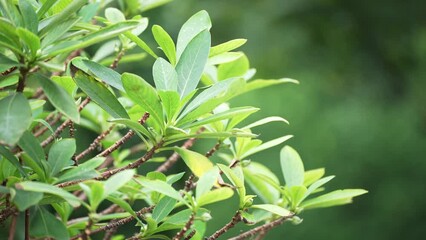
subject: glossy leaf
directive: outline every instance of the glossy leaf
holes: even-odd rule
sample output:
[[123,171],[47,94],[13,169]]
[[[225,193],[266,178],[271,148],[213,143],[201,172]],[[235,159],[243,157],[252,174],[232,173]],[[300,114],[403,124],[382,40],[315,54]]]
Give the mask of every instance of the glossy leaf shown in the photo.
[[231,188],[227,187],[223,187],[221,188],[215,189],[211,191],[207,192],[197,199],[197,206],[204,206],[213,203],[225,200],[233,196],[234,191]]
[[304,177],[304,168],[303,163],[298,153],[292,148],[288,146],[286,146],[281,150],[280,155],[280,159],[281,167],[286,184],[287,187],[298,186],[303,185]]
[[304,209],[320,208],[340,205],[347,204],[352,202],[352,198],[361,195],[366,194],[368,191],[361,189],[346,189],[342,190],[337,190],[320,196],[315,198],[304,201],[300,206]]
[[157,122],[159,126],[163,126],[164,124],[163,116],[162,111],[162,107],[157,94],[154,88],[142,78],[136,75],[128,73],[124,73],[122,76],[122,80],[124,88],[129,96],[133,101],[139,105],[144,109],[150,113],[150,118],[152,118]]
[[63,139],[53,144],[51,148],[50,149],[48,157],[48,161],[50,168],[50,173],[49,171],[50,176],[54,176],[61,171],[64,167],[69,166],[70,161],[76,150],[76,144],[75,139],[69,138],[67,139]]
[[121,81],[121,75],[115,71],[102,65],[92,61],[85,59],[81,59],[82,63],[87,67],[89,71],[102,81],[115,88],[121,91],[124,91],[123,85]]
[[209,57],[212,57],[220,54],[223,53],[231,51],[245,44],[248,41],[245,39],[235,39],[218,45],[211,48],[209,53]]
[[265,210],[277,215],[284,217],[290,216],[294,214],[292,213],[288,210],[279,206],[270,204],[258,204],[256,205],[252,205],[251,208],[253,208]]
[[0,100],[0,129],[7,129],[7,131],[0,131],[0,140],[7,144],[12,145],[16,144],[22,135],[27,129],[29,127],[32,120],[31,113],[31,109],[27,99],[20,93],[15,93],[11,95]]
[[65,200],[74,207],[78,207],[80,204],[81,200],[72,194],[62,189],[52,185],[44,183],[38,182],[33,182],[28,181],[24,182],[21,182],[14,185],[18,189],[22,189],[28,191],[38,192],[51,194],[62,198]]
[[77,85],[95,102],[103,109],[110,114],[113,118],[129,118],[128,114],[124,108],[117,99],[104,85],[82,71],[78,69],[74,74],[73,78]]
[[178,76],[176,71],[172,65],[168,62],[162,58],[157,58],[153,66],[153,76],[155,85],[157,90],[171,91],[175,91],[176,93],[178,86]]
[[193,91],[197,86],[199,82],[208,58],[208,51],[209,53],[211,39],[208,30],[204,30],[194,37],[188,44],[178,62],[176,66],[176,71],[178,75],[178,92],[180,93],[181,99],[183,98]]
[[172,38],[170,36],[162,27],[158,25],[154,25],[152,28],[152,32],[155,40],[170,62],[174,67],[176,64],[176,52],[175,45]]
[[29,79],[37,79],[43,89],[44,93],[49,100],[52,105],[59,111],[76,123],[80,123],[80,116],[75,103],[73,99],[66,91],[66,90],[61,87],[53,81],[41,75],[32,75]]
[[179,60],[184,51],[192,40],[200,33],[205,30],[209,30],[212,27],[210,18],[208,13],[204,10],[198,12],[192,16],[185,22],[179,32],[177,42],[176,51],[177,59]]
[[176,147],[173,149],[181,156],[185,163],[189,168],[195,176],[199,177],[203,176],[206,172],[213,168],[213,164],[212,163],[208,158],[201,154],[187,149]]

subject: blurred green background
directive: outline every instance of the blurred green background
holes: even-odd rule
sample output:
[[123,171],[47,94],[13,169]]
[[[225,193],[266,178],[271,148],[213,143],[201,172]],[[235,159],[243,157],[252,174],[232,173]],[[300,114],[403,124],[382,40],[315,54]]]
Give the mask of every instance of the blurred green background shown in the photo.
[[[235,38],[247,38],[248,42],[242,49],[249,57],[252,66],[257,69],[256,78],[271,78],[290,77],[300,81],[300,85],[283,85],[266,89],[242,96],[232,102],[233,106],[255,106],[263,109],[255,115],[255,119],[275,115],[282,116],[290,121],[290,125],[275,124],[259,129],[262,141],[288,134],[296,136],[286,143],[296,148],[304,160],[306,170],[325,166],[327,174],[338,176],[327,189],[352,188],[366,188],[370,193],[356,199],[354,204],[335,208],[314,210],[302,214],[303,223],[296,226],[288,223],[269,233],[265,239],[417,239],[426,233],[426,211],[424,206],[426,194],[426,87],[426,15],[423,1],[410,1],[300,0],[176,0],[170,4],[147,13],[152,24],[161,24],[175,38],[182,23],[193,14],[202,9],[208,10],[213,22],[212,41],[214,45]],[[213,231],[230,218],[235,209],[218,204],[212,207],[214,220],[209,224],[209,232]],[[252,160],[261,162],[275,170],[279,175],[279,147],[270,151],[255,155]]]

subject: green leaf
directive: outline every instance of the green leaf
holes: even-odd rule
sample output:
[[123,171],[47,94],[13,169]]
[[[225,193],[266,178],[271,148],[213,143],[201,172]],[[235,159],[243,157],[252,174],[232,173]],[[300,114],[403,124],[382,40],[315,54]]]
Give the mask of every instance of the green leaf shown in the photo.
[[104,191],[105,196],[107,196],[112,193],[118,190],[119,189],[132,179],[134,174],[134,170],[124,170],[114,175],[107,180],[106,180],[104,184],[105,188],[105,193]]
[[183,140],[191,138],[203,138],[222,139],[233,137],[243,137],[252,138],[257,137],[257,135],[243,131],[236,129],[232,130],[234,131],[226,132],[204,132],[199,134],[195,133],[196,134],[175,135],[168,137],[165,138],[165,144],[163,145],[167,145],[177,141]]
[[[121,75],[115,71],[102,65],[92,61],[86,59],[82,59],[81,61],[87,68],[89,72],[86,73],[92,73],[98,78],[109,85],[121,91],[124,91],[123,85],[121,81]],[[74,60],[73,63],[75,62]]]
[[63,139],[53,144],[49,151],[48,160],[48,162],[50,166],[50,176],[56,176],[56,174],[60,172],[64,167],[69,166],[70,161],[76,150],[76,144],[75,139],[69,138],[67,139]]
[[138,46],[150,55],[156,59],[158,57],[148,45],[141,39],[135,35],[130,32],[127,32],[123,34],[125,36],[135,43]]
[[250,187],[254,192],[257,195],[261,198],[264,202],[273,204],[277,202],[280,196],[279,187],[279,182],[277,178],[273,172],[262,164],[255,162],[251,162],[248,166],[243,168],[244,176],[245,176],[245,180]]
[[318,168],[320,169],[316,169],[305,171],[304,176],[304,183],[303,185],[307,187],[312,184],[318,180],[322,177],[323,177],[325,173],[325,169],[323,168]]
[[244,184],[244,179],[242,173],[238,174],[237,173],[236,171],[242,168],[236,167],[232,169],[227,166],[222,164],[218,164],[218,166],[232,183],[236,188],[239,194],[240,203],[239,204],[240,209],[244,207],[245,203],[246,191]]
[[300,201],[300,202],[307,198],[308,196],[314,192],[319,188],[334,178],[336,176],[330,176],[323,178],[316,181],[311,185],[308,188],[303,197]]
[[212,27],[210,18],[208,13],[204,10],[198,12],[189,18],[183,25],[179,32],[177,42],[176,51],[177,59],[179,60],[184,51],[192,40],[200,33],[205,30],[209,30]]
[[250,124],[242,128],[245,129],[251,129],[255,127],[259,126],[272,122],[283,122],[287,124],[289,124],[287,120],[281,117],[275,116],[270,116],[272,117],[267,117]]
[[207,205],[213,203],[225,200],[233,196],[234,191],[230,188],[226,187],[222,187],[222,188],[215,189],[211,191],[207,192],[197,199],[197,206],[199,207]]
[[189,168],[195,176],[199,177],[203,176],[206,172],[213,168],[213,164],[212,163],[208,158],[201,154],[190,150],[178,147],[174,147],[173,149],[181,156],[185,163]]
[[109,195],[107,198],[107,200],[111,201],[112,203],[116,204],[126,211],[127,212],[131,214],[138,222],[138,223],[142,225],[143,223],[137,215],[135,211],[132,209],[131,205],[119,196]]
[[56,45],[51,48],[45,50],[45,55],[42,56],[41,59],[47,59],[58,55],[64,53],[73,51],[78,49],[85,48],[89,46],[112,38],[116,36],[132,29],[139,25],[139,21],[127,21],[108,26],[87,35],[75,41],[70,41]]
[[4,146],[0,145],[0,156],[1,154],[4,158],[5,159],[9,161],[12,165],[18,169],[22,177],[23,176],[24,176],[28,178],[28,176],[25,171],[22,167],[17,158],[7,149]]
[[[11,68],[19,65],[19,63],[0,53],[0,72],[3,72]],[[3,84],[4,79],[0,78],[0,82],[3,82],[0,84]]]
[[201,176],[197,182],[196,191],[196,200],[199,201],[197,200],[205,194],[205,193],[209,192],[212,187],[217,183],[219,175],[219,169],[216,167],[211,168],[213,169],[208,170],[205,174]]
[[11,190],[11,199],[12,201],[18,209],[19,211],[23,211],[34,205],[38,204],[39,202],[43,197],[43,193],[37,192],[32,192],[15,189]]
[[87,183],[79,183],[79,185],[86,195],[88,197],[90,205],[90,211],[95,213],[99,205],[105,198],[105,189],[104,184],[103,182],[95,181],[91,181],[86,184]]
[[241,46],[247,42],[247,40],[245,39],[235,39],[218,45],[211,48],[209,53],[209,57],[212,57],[220,54],[223,53],[231,51]]
[[157,223],[162,221],[165,217],[169,215],[174,208],[177,202],[175,199],[167,196],[166,196],[162,198],[155,207],[152,214],[153,219],[157,222]]
[[244,56],[244,53],[240,52],[227,52],[211,57],[209,57],[207,64],[210,65],[217,65],[231,62],[235,61],[240,58]]
[[152,32],[156,42],[165,54],[166,56],[169,60],[171,64],[171,65],[175,66],[176,64],[176,54],[175,45],[172,39],[168,33],[160,26],[155,24],[152,28]]
[[293,137],[292,135],[288,135],[281,137],[264,143],[258,146],[251,149],[244,153],[241,157],[241,159],[244,159],[248,157],[249,156],[267,149],[269,149],[282,143]]
[[41,163],[45,161],[45,154],[43,149],[40,144],[40,143],[34,135],[28,131],[25,131],[18,143],[19,147],[29,155],[38,165],[41,168],[45,171],[43,163]]
[[41,46],[39,37],[27,29],[18,27],[16,30],[16,32],[20,38],[25,44],[29,49],[31,53],[32,58],[35,58],[36,54],[37,56],[37,51],[39,50]]
[[153,76],[155,85],[157,90],[171,91],[175,91],[176,93],[178,86],[178,76],[176,71],[172,65],[168,62],[162,58],[157,58],[153,66]]
[[52,185],[39,182],[33,182],[28,181],[24,182],[21,182],[14,185],[18,189],[22,189],[28,191],[38,192],[51,194],[62,198],[65,200],[74,207],[76,207],[80,206],[80,204],[81,200],[72,194],[62,189]]
[[293,186],[289,188],[288,187],[288,192],[291,202],[291,210],[296,210],[297,206],[302,202],[307,191],[307,189],[305,186],[301,185],[299,186]]
[[154,88],[142,78],[136,75],[128,73],[124,73],[122,76],[122,80],[124,88],[131,99],[136,103],[149,112],[151,117],[157,122],[159,126],[164,126],[164,122],[163,118],[162,107],[157,94]]
[[27,129],[30,125],[32,121],[31,113],[31,109],[28,100],[20,93],[15,93],[11,95],[0,100],[0,140],[7,144],[12,145],[16,144],[22,135]]
[[286,146],[281,150],[280,155],[280,161],[283,174],[286,184],[287,187],[298,186],[303,185],[304,177],[304,168],[303,163],[298,153],[292,148],[288,146]]
[[99,158],[94,158],[87,161],[81,164],[80,164],[76,167],[72,168],[61,174],[57,182],[61,182],[75,180],[80,180],[89,179],[95,177],[99,175],[95,169],[104,162],[105,158],[101,157],[97,157]]
[[160,97],[164,111],[166,114],[169,123],[170,122],[174,120],[175,115],[179,109],[180,102],[180,98],[178,93],[173,91],[163,91],[159,90],[158,93]]
[[[41,31],[41,36],[45,35],[48,32],[53,28],[59,24],[67,20],[71,17],[83,6],[89,1],[87,0],[73,0],[65,5],[62,9],[57,9],[57,14],[54,14],[47,22],[47,23]],[[56,2],[55,0],[53,4],[51,1],[47,1],[38,12],[37,15],[40,20],[46,11],[50,9],[53,5],[54,3],[54,7],[58,8],[59,6]]]
[[79,18],[72,18],[70,19],[60,23],[59,24],[52,27],[50,31],[47,32],[45,36],[42,40],[41,43],[41,47],[44,48],[49,46],[57,40],[59,39],[66,33],[76,24],[82,19]]
[[[149,138],[150,138],[151,141],[155,142],[156,139],[155,136],[142,125],[138,122],[129,119],[119,118],[117,119],[113,119],[109,121],[113,122],[126,125],[128,127],[136,131],[141,133]],[[148,142],[147,144],[149,145]]]
[[104,85],[82,71],[81,70],[77,70],[74,75],[73,78],[76,83],[89,97],[114,118],[129,118],[128,114],[124,108],[117,99]]
[[309,209],[327,207],[340,205],[347,204],[352,202],[352,198],[361,195],[366,194],[368,191],[361,189],[345,189],[343,190],[337,190],[303,202],[300,206],[304,209]]
[[44,93],[47,97],[52,105],[58,110],[73,121],[73,122],[78,123],[80,122],[80,116],[73,98],[66,92],[66,90],[61,87],[53,81],[41,75],[31,75],[29,79],[37,79],[44,91]]
[[193,91],[197,86],[199,82],[208,58],[208,54],[209,52],[211,39],[208,30],[204,30],[194,37],[188,44],[178,62],[176,66],[176,71],[178,75],[178,92],[180,93],[181,99],[183,98]]
[[267,79],[269,80],[262,79],[258,79],[248,82],[247,84],[244,92],[247,92],[262,88],[280,84],[285,83],[293,83],[297,84],[300,83],[296,80],[287,78],[283,78],[281,79]]
[[70,96],[74,96],[77,89],[77,86],[73,80],[70,76],[52,76],[52,81],[54,82],[66,91]]
[[293,213],[286,209],[276,205],[268,204],[258,204],[256,205],[252,205],[251,208],[260,209],[265,210],[272,213],[283,217],[292,216],[293,214]]
[[58,1],[56,0],[48,0],[44,1],[44,2],[41,7],[37,12],[38,19],[42,18],[47,11]]
[[187,124],[181,127],[185,129],[188,128],[192,128],[205,125],[211,123],[227,119],[229,119],[235,116],[242,114],[250,114],[258,111],[259,109],[260,108],[246,107],[239,107],[237,108],[233,108],[226,111],[211,115],[211,116],[201,119],[192,123]]
[[38,211],[35,212],[35,216],[31,221],[29,232],[30,231],[32,237],[41,238],[66,239],[70,239],[69,234],[65,225],[52,214],[43,208],[37,207]]
[[125,16],[124,15],[121,11],[116,8],[112,8],[110,7],[105,9],[105,15],[106,19],[112,23],[122,22],[126,20]]
[[28,154],[25,154],[21,155],[21,158],[25,164],[27,166],[37,174],[41,181],[45,181],[46,180],[46,176],[45,171],[46,173],[44,166],[40,166],[37,162],[30,157],[29,158]]
[[187,203],[186,202],[178,192],[170,185],[163,181],[157,180],[149,180],[145,178],[141,179],[138,179],[137,182],[144,187],[151,190],[152,191],[160,193],[177,200],[183,203]]
[[28,30],[35,34],[37,34],[38,30],[38,20],[37,15],[32,6],[29,2],[28,0],[19,0],[19,6],[22,16],[24,24],[24,25]]
[[219,65],[218,69],[217,70],[218,79],[219,81],[230,78],[237,77],[243,77],[249,69],[249,63],[248,58],[244,55],[237,59],[237,60]]

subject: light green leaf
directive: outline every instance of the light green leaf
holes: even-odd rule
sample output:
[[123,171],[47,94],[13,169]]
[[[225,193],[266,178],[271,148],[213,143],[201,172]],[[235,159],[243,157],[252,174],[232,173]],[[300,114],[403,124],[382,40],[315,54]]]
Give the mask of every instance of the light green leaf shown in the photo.
[[66,90],[61,87],[53,81],[41,75],[31,75],[29,79],[37,79],[43,89],[45,94],[49,100],[52,105],[62,113],[76,123],[79,123],[80,117],[77,107],[73,99],[66,91]]
[[257,195],[261,198],[264,202],[273,204],[277,202],[280,196],[279,187],[279,182],[277,178],[273,172],[262,164],[255,162],[251,162],[248,166],[243,168],[244,176],[245,176],[245,180],[250,187],[254,192]]
[[17,158],[7,149],[4,146],[0,145],[0,155],[1,155],[7,160],[17,169],[18,169],[22,177],[23,176],[28,177],[28,176],[25,171],[22,167]]
[[75,139],[69,138],[67,139],[63,139],[53,144],[49,151],[48,160],[48,162],[50,166],[50,171],[49,175],[54,176],[61,171],[64,167],[69,166],[70,161],[76,150],[76,146]]
[[218,75],[218,79],[219,81],[230,78],[237,77],[243,77],[249,69],[249,63],[248,58],[244,55],[237,59],[237,60],[219,65],[217,73]]
[[167,145],[177,141],[183,140],[191,138],[204,138],[223,139],[231,137],[243,137],[252,138],[257,137],[257,135],[236,129],[232,130],[234,131],[226,132],[205,132],[198,134],[192,134],[178,135],[174,135],[165,138],[165,144],[163,145]]
[[210,65],[217,65],[231,62],[235,61],[240,58],[244,56],[245,55],[241,52],[226,52],[218,55],[212,56],[214,57],[209,57],[207,64]]
[[69,234],[65,225],[52,214],[43,208],[37,207],[38,211],[36,211],[33,219],[31,219],[30,230],[32,237],[46,239],[44,238],[63,239],[70,239]]
[[[113,119],[109,121],[113,122],[126,125],[128,127],[136,131],[141,133],[146,136],[152,141],[155,142],[155,136],[142,125],[138,122],[128,119],[123,118],[119,118],[117,119]],[[148,142],[147,144],[149,145]]]
[[41,7],[37,12],[38,19],[42,18],[47,11],[58,1],[56,0],[48,0],[44,1],[44,2]]
[[39,203],[39,202],[43,197],[43,193],[37,192],[32,192],[15,189],[11,189],[10,193],[11,195],[11,199],[12,201],[18,209],[19,211],[23,211],[30,207],[35,205]]
[[95,177],[99,175],[95,169],[96,168],[104,162],[105,158],[101,157],[97,157],[99,158],[94,158],[87,161],[61,174],[57,182],[62,182],[74,180],[80,180],[89,179]]
[[167,196],[166,196],[162,198],[155,207],[152,214],[153,219],[157,222],[157,223],[162,221],[165,217],[169,215],[170,213],[174,208],[177,202],[175,199]]
[[174,147],[173,149],[181,156],[185,163],[189,168],[195,176],[199,177],[203,176],[206,172],[213,168],[213,164],[212,163],[208,158],[201,154],[190,150],[178,147]]
[[27,129],[30,125],[32,121],[31,113],[31,109],[28,100],[20,93],[15,93],[11,95],[0,100],[0,140],[7,144],[12,145],[16,144],[22,135]]
[[281,117],[275,116],[270,116],[272,117],[267,117],[250,124],[242,128],[243,129],[251,129],[255,127],[259,126],[272,122],[283,122],[287,124],[289,124],[287,120]]
[[174,120],[175,115],[179,109],[180,102],[180,98],[178,93],[173,91],[163,91],[159,90],[158,93],[160,97],[164,111],[166,114],[168,122],[170,122]]
[[104,191],[105,196],[107,196],[112,193],[116,191],[123,186],[132,179],[134,174],[134,170],[124,170],[114,175],[107,180],[106,180],[104,184],[105,188],[105,193]]
[[249,156],[267,149],[269,149],[282,143],[293,137],[292,135],[287,135],[282,137],[281,137],[264,143],[258,146],[251,149],[244,153],[241,157],[241,159],[245,159]]
[[296,80],[291,79],[287,78],[284,78],[280,79],[271,79],[267,80],[263,79],[258,79],[248,82],[244,91],[245,92],[247,92],[262,88],[271,86],[284,83],[293,83],[297,84],[300,83]]
[[179,62],[179,60],[184,51],[192,40],[200,33],[205,30],[209,30],[212,27],[210,18],[208,13],[204,10],[198,12],[189,18],[183,25],[179,32],[177,41],[176,52],[177,58]]
[[38,30],[38,20],[37,15],[32,6],[29,2],[28,0],[19,0],[19,8],[21,12],[25,28],[35,34],[37,34]]
[[[0,72],[3,72],[15,66],[18,66],[19,64],[19,63],[0,53]],[[4,79],[2,78],[0,78],[0,84],[3,84]]]
[[91,181],[88,183],[79,183],[79,185],[89,199],[90,207],[91,212],[96,212],[97,209],[101,202],[105,199],[105,195],[104,192],[105,190],[103,182],[95,181]]
[[112,203],[116,204],[126,211],[127,212],[131,214],[138,222],[138,223],[142,225],[143,223],[137,215],[135,211],[132,209],[131,205],[119,196],[109,195],[107,198],[107,200],[111,201]]
[[156,59],[158,57],[148,45],[141,39],[135,35],[130,32],[128,32],[124,33],[124,37],[125,36],[135,43],[138,46],[145,51],[150,55]]
[[323,178],[316,181],[311,185],[308,188],[303,197],[300,201],[300,202],[307,198],[308,196],[314,192],[319,188],[334,178],[336,176],[330,176]]
[[157,180],[149,180],[145,178],[143,179],[138,179],[137,182],[144,187],[151,190],[152,191],[160,193],[170,197],[179,201],[183,203],[187,203],[186,202],[176,190],[170,185],[163,181]]
[[37,56],[37,51],[39,50],[41,46],[39,37],[27,29],[18,27],[16,30],[16,32],[25,45],[28,47],[31,53],[32,58],[35,58],[36,54]]
[[155,24],[152,28],[152,32],[156,42],[165,54],[169,61],[170,61],[171,65],[175,66],[176,64],[176,54],[175,45],[172,39],[168,33],[160,26]]
[[199,82],[208,58],[208,51],[209,53],[211,39],[208,30],[204,30],[194,37],[188,44],[178,62],[176,66],[176,71],[178,75],[178,92],[180,93],[181,99],[183,98],[193,91],[197,86]]
[[247,40],[245,39],[235,39],[218,45],[211,48],[209,53],[209,57],[212,57],[220,54],[223,53],[231,51],[241,46],[247,42]]
[[305,171],[304,176],[304,183],[303,185],[307,187],[318,180],[322,177],[323,177],[325,173],[325,169],[323,168],[318,168],[320,169],[316,169]]
[[74,96],[77,88],[77,86],[73,80],[70,76],[52,76],[52,81],[54,82],[66,91],[70,96]]
[[62,198],[72,205],[73,207],[77,207],[81,205],[80,204],[81,200],[72,194],[62,189],[52,185],[39,182],[31,182],[27,181],[25,182],[21,182],[14,185],[18,189],[22,189],[28,191],[39,192],[51,194]]
[[217,184],[218,179],[219,175],[219,170],[217,167],[213,167],[213,168],[209,170],[204,174],[201,176],[197,182],[196,191],[196,200],[200,199],[205,193],[209,192],[214,185]]
[[280,161],[283,174],[286,184],[287,187],[298,186],[303,185],[304,177],[304,168],[303,163],[298,153],[292,148],[288,146],[286,146],[281,150],[280,155]]
[[151,117],[156,121],[159,126],[164,126],[164,122],[163,118],[162,107],[157,94],[154,88],[142,78],[136,75],[128,73],[124,73],[122,76],[122,80],[124,88],[131,99],[136,103],[149,112]]
[[153,76],[155,85],[157,90],[172,91],[177,91],[178,85],[178,76],[176,71],[172,65],[168,62],[162,58],[157,58],[153,66]]
[[246,191],[244,184],[244,179],[242,173],[237,175],[235,171],[238,169],[232,169],[225,165],[221,164],[217,164],[219,168],[220,168],[227,177],[233,184],[236,188],[239,194],[240,203],[239,204],[240,209],[244,207],[245,203]]
[[125,21],[126,20],[124,15],[121,11],[116,8],[112,8],[110,7],[105,9],[105,15],[106,19],[112,23],[116,23]]
[[226,187],[222,187],[222,188],[215,189],[211,191],[207,192],[197,199],[197,206],[201,207],[209,204],[225,200],[233,196],[234,191],[230,188]]
[[361,189],[345,189],[343,190],[337,190],[320,196],[315,198],[304,201],[300,206],[304,209],[309,209],[327,207],[340,205],[347,204],[352,202],[352,198],[361,195],[366,194],[368,191]]
[[114,118],[129,118],[128,114],[124,108],[117,99],[104,85],[82,71],[81,70],[77,70],[74,75],[73,78],[76,83],[89,97]]
[[290,197],[291,203],[291,210],[295,210],[303,200],[305,195],[307,191],[307,189],[305,186],[301,185],[297,186],[293,186],[287,189]]
[[286,209],[276,205],[268,204],[258,204],[256,205],[252,205],[251,208],[260,209],[262,209],[272,213],[283,217],[292,216],[293,214],[293,213]]

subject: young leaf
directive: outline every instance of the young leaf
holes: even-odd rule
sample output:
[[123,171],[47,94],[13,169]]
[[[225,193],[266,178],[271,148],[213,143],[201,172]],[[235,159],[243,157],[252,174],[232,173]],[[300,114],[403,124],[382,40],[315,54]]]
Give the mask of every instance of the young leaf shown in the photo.
[[112,23],[122,22],[126,20],[124,15],[121,11],[116,8],[112,8],[110,7],[105,9],[105,17]]
[[65,200],[74,207],[78,207],[80,204],[81,200],[72,194],[62,189],[52,185],[39,182],[33,182],[28,181],[24,182],[16,183],[15,186],[18,189],[22,189],[28,191],[38,192],[51,194],[62,198]]
[[211,191],[207,192],[197,199],[197,206],[199,207],[207,205],[213,203],[225,200],[233,196],[234,191],[231,188],[227,187],[223,187],[221,188],[215,189]]
[[291,202],[291,210],[295,210],[299,205],[301,201],[303,201],[305,195],[307,191],[307,189],[305,186],[301,185],[297,186],[293,186],[289,188],[288,187],[288,192]]
[[152,214],[153,219],[157,222],[161,222],[164,218],[170,214],[170,213],[174,208],[177,202],[175,199],[167,196],[166,196],[162,198],[155,207]]
[[246,193],[246,188],[245,190],[243,175],[241,174],[235,174],[237,173],[233,171],[237,169],[232,169],[227,166],[222,164],[218,164],[218,166],[224,173],[227,177],[233,184],[236,188],[239,194],[240,203],[239,204],[240,209],[244,207],[245,203]]
[[156,59],[158,57],[148,45],[141,39],[135,35],[130,32],[128,32],[124,33],[124,37],[125,36],[135,43],[138,46],[142,49],[147,53]]
[[303,163],[298,153],[292,148],[288,146],[286,146],[281,150],[280,155],[280,161],[283,174],[286,184],[287,187],[298,186],[303,185],[304,177],[304,168]]
[[17,169],[18,169],[22,177],[23,176],[28,177],[28,176],[25,171],[22,167],[17,158],[7,149],[4,146],[0,145],[0,155],[1,155],[7,160]]
[[196,199],[198,202],[198,199],[204,195],[206,193],[210,191],[212,187],[216,184],[219,176],[219,169],[216,167],[211,168],[213,169],[208,170],[205,174],[201,176],[197,182],[196,191]]
[[33,219],[32,218],[29,231],[31,232],[31,236],[37,238],[46,239],[44,238],[63,239],[70,239],[67,229],[61,221],[56,218],[53,214],[41,207],[37,207],[37,210]]
[[255,127],[263,125],[268,123],[277,121],[287,123],[285,124],[289,124],[289,122],[285,119],[281,117],[275,116],[270,116],[272,117],[267,117],[263,119],[259,120],[244,127],[241,129],[251,129]]
[[244,56],[245,55],[241,52],[226,52],[218,55],[212,56],[214,57],[209,57],[207,64],[210,65],[218,65],[235,61],[240,58]]
[[208,30],[212,27],[210,18],[208,14],[205,10],[201,10],[203,11],[198,12],[192,16],[185,22],[179,32],[177,41],[176,52],[177,57],[178,61],[189,43],[196,36],[203,31]]
[[235,39],[218,45],[211,48],[209,53],[209,57],[212,57],[220,54],[223,53],[231,51],[241,46],[247,42],[247,40],[245,39]]
[[196,88],[199,82],[205,66],[207,61],[211,41],[210,34],[208,30],[204,30],[194,37],[188,44],[178,62],[176,66],[176,71],[178,74],[178,90],[182,99],[186,96]]
[[282,143],[293,137],[292,135],[287,135],[264,143],[258,146],[251,149],[244,153],[241,157],[241,159],[244,159],[248,157],[249,156],[264,150],[269,149]]
[[32,121],[31,113],[31,109],[28,100],[20,93],[15,93],[11,95],[0,100],[0,128],[5,130],[0,132],[0,140],[7,144],[12,145],[16,144],[22,135],[27,129]]
[[251,81],[248,82],[244,91],[245,92],[247,92],[262,88],[279,84],[286,83],[293,83],[297,84],[300,83],[296,80],[291,79],[287,78],[283,78],[281,79],[271,79],[267,80],[263,79],[259,79]]
[[[280,196],[279,187],[279,182],[277,178],[273,172],[262,164],[255,162],[251,162],[248,166],[243,168],[244,176],[245,176],[245,180],[252,190],[253,190],[255,194],[259,196],[264,202],[273,204],[277,202]],[[269,181],[265,180],[268,179]]]
[[57,84],[48,78],[41,75],[31,75],[29,79],[37,79],[43,89],[45,94],[49,100],[52,105],[62,113],[76,123],[79,123],[80,117],[77,107],[72,97],[67,93],[65,89],[62,88]]
[[75,139],[69,138],[67,139],[63,139],[53,144],[51,148],[50,149],[48,157],[48,161],[50,168],[50,176],[54,176],[61,171],[64,167],[69,166],[70,161],[76,150],[76,146]]
[[323,178],[315,182],[311,185],[308,188],[303,197],[300,201],[301,202],[305,199],[316,190],[334,178],[336,176],[330,176]]
[[112,193],[116,191],[123,186],[132,179],[134,174],[134,170],[125,170],[123,171],[118,173],[114,175],[104,182],[105,190],[104,195],[107,196]]
[[73,78],[76,83],[89,97],[114,118],[129,118],[128,114],[124,108],[117,99],[104,85],[82,71],[78,69],[74,74]]
[[171,65],[175,66],[176,64],[176,54],[175,45],[172,39],[168,33],[160,26],[155,24],[152,28],[152,32],[156,42],[165,54],[166,56],[169,60],[171,64]]
[[361,189],[345,189],[343,190],[337,190],[320,196],[306,201],[301,203],[300,207],[304,209],[309,209],[327,207],[340,205],[347,204],[352,202],[352,198],[361,195],[366,194],[368,191]]
[[122,76],[122,80],[124,88],[129,96],[133,101],[139,105],[144,109],[149,112],[151,117],[157,122],[159,126],[163,126],[164,124],[162,109],[161,102],[160,104],[159,98],[154,88],[142,78],[136,75],[128,73],[124,73]]
[[243,77],[249,69],[249,63],[248,59],[244,54],[243,56],[234,61],[222,64],[218,67],[218,79],[219,81],[230,78],[237,77]]
[[37,55],[37,51],[39,50],[41,46],[40,44],[40,40],[38,36],[27,29],[18,27],[16,30],[16,32],[20,38],[25,44],[29,49],[33,58]]
[[262,209],[270,212],[277,215],[284,217],[292,216],[293,214],[293,213],[286,209],[276,205],[268,204],[259,204],[255,205],[252,205],[251,208],[260,209]]
[[32,32],[32,33],[37,34],[38,32],[38,20],[37,15],[32,6],[29,2],[28,0],[19,0],[19,7],[22,14],[22,16],[25,28]]
[[201,154],[187,149],[176,147],[173,149],[181,156],[185,163],[189,168],[195,176],[199,177],[203,176],[206,172],[213,168],[213,164],[212,163],[208,158]]
[[162,58],[158,57],[153,66],[153,76],[155,85],[157,90],[172,91],[177,91],[178,81],[178,76],[176,71],[172,65],[168,62]]
[[149,180],[145,178],[141,179],[138,179],[137,182],[144,187],[151,190],[152,191],[160,193],[177,200],[183,203],[187,203],[186,202],[178,192],[170,185],[163,181],[157,180]]
[[308,187],[309,186],[318,180],[322,177],[323,177],[325,173],[325,169],[323,168],[318,168],[320,169],[316,169],[305,171],[304,176],[304,186]]
[[178,93],[174,91],[163,91],[159,90],[158,93],[160,97],[163,107],[167,117],[168,122],[170,122],[174,120],[175,115],[179,109],[180,102],[180,98]]

